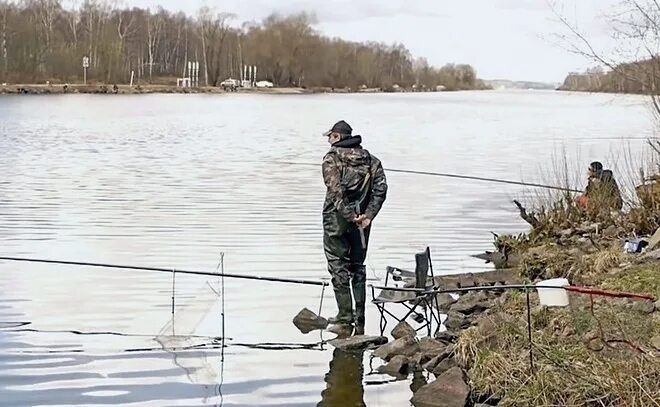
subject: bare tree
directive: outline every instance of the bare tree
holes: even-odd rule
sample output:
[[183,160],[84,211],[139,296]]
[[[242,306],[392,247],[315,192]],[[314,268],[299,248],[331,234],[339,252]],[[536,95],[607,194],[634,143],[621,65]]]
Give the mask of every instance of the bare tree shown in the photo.
[[65,13],[67,25],[71,36],[72,49],[76,49],[78,46],[78,36],[80,21],[80,13],[78,9],[77,0],[70,0],[71,8],[69,12]]
[[171,13],[161,8],[153,12],[139,8],[119,8],[108,0],[25,0],[18,2],[0,0],[0,76],[20,81],[45,80],[74,81],[82,77],[81,58],[89,55],[91,66],[89,78],[106,81],[127,81],[132,70],[136,70],[138,82],[144,78],[155,81],[186,74],[187,60],[199,60],[205,84],[216,85],[226,75],[234,75],[242,71],[243,64],[258,66],[259,78],[269,80],[280,86],[355,88],[362,86],[388,88],[395,84],[406,87],[419,82],[429,89],[442,84],[448,89],[468,89],[482,86],[473,69],[464,65],[448,66],[438,69],[428,66],[413,65],[413,57],[402,44],[358,43],[324,37],[313,29],[314,17],[304,13],[287,16],[269,16],[260,23],[250,22],[238,29],[227,24],[233,16],[203,8],[195,19],[180,13]]
[[608,21],[612,28],[612,37],[619,45],[614,52],[599,51],[589,38],[589,34],[581,31],[576,23],[572,22],[554,5],[553,10],[565,32],[557,35],[560,45],[572,52],[608,69],[608,73],[599,68],[589,70],[582,74],[574,73],[568,76],[564,84],[565,89],[635,93],[648,94],[660,119],[660,101],[658,97],[660,74],[660,2],[656,0],[622,0],[609,16]]
[[155,54],[158,48],[161,35],[161,31],[163,24],[163,20],[160,12],[155,15],[148,13],[146,14],[147,20],[147,44],[148,56],[149,76],[149,80],[152,81],[153,67],[155,58]]
[[8,39],[8,29],[7,24],[8,16],[10,12],[10,4],[6,1],[2,1],[0,4],[0,23],[2,31],[2,35],[0,41],[2,49],[3,68],[2,75],[3,81],[7,81],[9,69],[8,68],[8,62],[9,64],[8,55],[7,45]]
[[216,86],[219,80],[221,72],[221,60],[224,43],[227,35],[230,29],[227,23],[234,15],[227,13],[214,13],[209,7],[204,7],[199,11],[198,22],[198,30],[201,41],[204,66],[205,82],[207,87],[209,85]]

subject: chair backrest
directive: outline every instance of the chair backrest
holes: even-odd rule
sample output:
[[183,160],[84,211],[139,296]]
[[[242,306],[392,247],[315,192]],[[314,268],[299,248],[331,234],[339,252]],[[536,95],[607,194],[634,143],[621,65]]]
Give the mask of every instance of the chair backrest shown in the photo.
[[429,253],[427,249],[426,251],[419,253],[415,254],[416,267],[415,270],[416,288],[427,288],[427,280],[429,269]]

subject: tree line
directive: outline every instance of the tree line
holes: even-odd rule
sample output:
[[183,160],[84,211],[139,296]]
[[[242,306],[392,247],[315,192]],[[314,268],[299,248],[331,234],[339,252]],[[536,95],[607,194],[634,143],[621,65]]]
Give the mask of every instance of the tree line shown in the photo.
[[485,88],[472,66],[450,64],[438,69],[430,66],[425,59],[415,59],[403,44],[389,45],[375,42],[359,43],[323,36],[313,28],[314,17],[305,13],[287,16],[272,15],[258,23],[231,24],[235,16],[204,7],[193,17],[180,12],[174,13],[164,9],[114,8],[109,2],[101,0],[70,1],[64,4],[59,0],[23,0],[16,2],[0,0],[0,82],[23,83],[58,83],[83,81],[82,57],[89,57],[88,80],[105,83],[129,83],[132,72],[136,82],[174,84],[175,78],[187,76],[187,61],[199,61],[199,85],[216,86],[226,78],[240,79],[243,65],[257,66],[257,78],[282,86],[345,88],[390,88],[398,86],[406,88],[431,89],[442,86],[448,90]]
[[599,67],[589,69],[585,72],[581,73],[570,73],[566,78],[559,90],[597,92],[641,94],[654,95],[660,94],[657,86],[658,72],[660,72],[660,61],[653,59],[646,59],[636,62],[619,64],[606,71]]
[[576,24],[570,22],[568,18],[557,12],[555,13],[566,30],[566,34],[559,37],[571,52],[581,55],[590,60],[597,66],[582,73],[572,73],[568,75],[560,89],[566,90],[642,94],[651,96],[656,112],[660,114],[660,58],[657,45],[660,39],[660,0],[621,0],[609,11],[606,20],[611,30],[610,37],[615,41],[608,52],[601,51],[589,40],[589,33],[582,32]]

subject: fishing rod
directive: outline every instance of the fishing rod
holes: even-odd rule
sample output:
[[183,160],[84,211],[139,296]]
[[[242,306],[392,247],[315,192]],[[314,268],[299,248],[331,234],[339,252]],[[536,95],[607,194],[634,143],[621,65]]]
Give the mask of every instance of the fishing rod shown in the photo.
[[[526,183],[526,182],[483,177],[447,173],[423,171],[399,169],[388,168],[384,168],[385,171],[396,173],[400,173],[444,177],[451,178],[475,180],[479,181],[500,183],[533,187],[570,192],[582,193],[584,191],[576,189],[555,186],[536,183]],[[273,163],[287,165],[310,166],[318,167],[320,164],[279,161],[273,161]]]
[[304,280],[262,276],[255,276],[236,274],[211,272],[165,268],[113,264],[86,262],[69,261],[31,258],[11,257],[1,256],[0,260],[21,262],[40,263],[64,265],[83,266],[106,268],[111,268],[125,270],[133,270],[148,271],[168,273],[177,273],[181,274],[205,276],[222,277],[251,280],[296,284],[320,286],[327,287],[329,283],[322,281]]

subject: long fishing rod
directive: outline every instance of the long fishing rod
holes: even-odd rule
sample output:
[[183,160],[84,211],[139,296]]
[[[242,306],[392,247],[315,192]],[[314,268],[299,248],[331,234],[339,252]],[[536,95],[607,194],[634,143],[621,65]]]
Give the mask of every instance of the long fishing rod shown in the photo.
[[[483,177],[447,173],[423,171],[399,169],[388,168],[384,168],[385,171],[395,173],[399,173],[445,177],[451,178],[475,180],[479,181],[501,183],[548,189],[558,190],[560,191],[581,193],[585,191],[575,189],[555,186],[536,183],[529,183],[525,182]],[[273,161],[273,163],[287,165],[310,166],[318,167],[320,164],[279,161]]]
[[296,284],[322,286],[324,287],[329,285],[329,283],[322,281],[303,280],[274,277],[244,275],[238,274],[206,272],[205,271],[183,270],[178,269],[125,265],[85,262],[56,260],[13,257],[7,257],[1,256],[0,260],[36,263],[42,263],[64,265],[83,266],[107,268],[111,268],[125,270],[131,270],[150,271],[168,273],[177,273],[191,275],[222,277],[251,280]]

